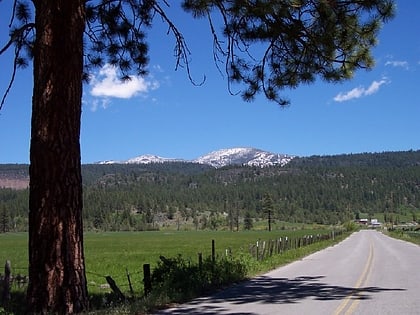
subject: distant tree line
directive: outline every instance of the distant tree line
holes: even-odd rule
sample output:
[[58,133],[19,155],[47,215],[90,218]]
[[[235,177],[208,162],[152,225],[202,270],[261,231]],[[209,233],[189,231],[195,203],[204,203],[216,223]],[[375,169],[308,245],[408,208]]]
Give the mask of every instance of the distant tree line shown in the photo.
[[[256,167],[234,166],[216,169],[203,165],[188,163],[171,163],[144,165],[126,165],[120,164],[106,165],[92,164],[83,166],[84,190],[84,229],[117,231],[158,229],[165,225],[172,224],[180,226],[187,222],[196,229],[251,229],[256,221],[265,220],[269,229],[275,221],[303,223],[338,224],[360,217],[361,213],[370,215],[384,213],[380,220],[398,223],[404,216],[416,221],[420,210],[420,151],[380,153],[297,158],[284,167]],[[28,190],[0,189],[0,232],[27,230]],[[19,173],[27,166],[20,166]],[[2,165],[0,172],[5,171]]]

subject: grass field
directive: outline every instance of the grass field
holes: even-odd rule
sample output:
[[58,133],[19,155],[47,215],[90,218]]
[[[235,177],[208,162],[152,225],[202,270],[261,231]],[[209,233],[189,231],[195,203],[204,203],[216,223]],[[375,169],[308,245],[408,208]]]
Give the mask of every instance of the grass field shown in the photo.
[[[198,259],[198,253],[202,253],[203,257],[211,256],[212,240],[215,241],[216,256],[225,255],[226,249],[230,249],[234,255],[247,254],[250,244],[255,244],[257,240],[268,240],[286,236],[290,238],[319,233],[324,234],[330,232],[326,230],[312,230],[300,229],[296,230],[258,231],[235,232],[225,231],[174,231],[97,233],[89,232],[85,234],[85,249],[86,269],[89,287],[89,291],[94,292],[101,291],[100,287],[106,284],[105,276],[110,275],[117,283],[124,292],[129,290],[126,270],[130,273],[134,291],[138,292],[142,290],[143,264],[149,263],[153,269],[159,260],[159,256],[172,257],[179,255],[195,263]],[[0,234],[0,263],[10,260],[12,264],[12,271],[16,274],[27,274],[27,264],[28,260],[27,249],[27,233],[11,233],[9,234]]]

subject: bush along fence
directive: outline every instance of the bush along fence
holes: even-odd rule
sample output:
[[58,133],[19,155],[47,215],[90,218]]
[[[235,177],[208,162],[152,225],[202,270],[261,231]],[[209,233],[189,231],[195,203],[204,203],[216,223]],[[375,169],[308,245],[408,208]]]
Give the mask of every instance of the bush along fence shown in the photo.
[[[246,277],[247,273],[246,267],[242,261],[235,258],[230,254],[217,256],[216,253],[215,241],[213,239],[211,245],[212,246],[211,255],[204,258],[202,253],[197,253],[197,261],[194,262],[179,255],[175,257],[167,258],[161,254],[156,266],[152,269],[150,264],[144,264],[141,281],[143,286],[143,296],[146,297],[153,293],[159,295],[164,295],[167,300],[174,301],[179,301],[194,297],[204,293],[211,289],[242,280]],[[106,276],[107,286],[112,292],[111,300],[124,301],[135,295],[133,290],[132,283],[140,279],[136,276],[134,280],[126,269],[126,276],[130,293],[125,290],[119,289],[127,286],[120,277],[118,285],[111,276]]]
[[[179,255],[173,258],[167,258],[161,255],[159,260],[152,271],[150,264],[144,264],[142,270],[135,273],[133,278],[126,268],[124,277],[115,278],[109,275],[101,275],[87,271],[85,272],[106,279],[107,284],[100,287],[111,293],[109,302],[116,301],[124,301],[136,295],[133,285],[137,288],[142,287],[140,294],[146,297],[152,293],[164,294],[167,299],[174,302],[196,297],[213,289],[245,279],[247,275],[247,267],[245,262],[232,253],[231,249],[226,249],[222,255],[216,255],[215,241],[212,239],[212,247],[211,256],[203,257],[202,253],[197,253],[197,262],[193,262]],[[308,235],[294,238],[282,237],[265,241],[260,240],[249,246],[249,253],[254,259],[261,261],[275,255],[279,255],[285,252],[322,241],[329,240],[342,235],[343,231],[338,230],[327,234]],[[11,286],[15,285],[19,288],[25,288],[29,277],[18,274],[14,277],[12,274],[10,261],[6,261],[4,275],[0,275],[0,305],[6,305],[10,298]]]
[[[198,252],[198,263],[196,264],[179,256],[175,258],[166,258],[162,256],[156,268],[150,274],[150,266],[146,267],[144,275],[145,295],[155,291],[164,293],[169,300],[176,302],[195,297],[207,292],[212,289],[243,280],[247,277],[247,263],[238,255],[234,255],[230,249],[226,249],[224,254],[216,257],[215,242],[213,239],[211,256],[203,259],[202,254]],[[343,231],[339,230],[324,234],[309,235],[291,238],[285,237],[267,241],[259,241],[249,246],[249,252],[254,259],[261,261],[274,255],[278,255],[290,250],[296,249],[326,240],[333,240],[343,234]]]
[[288,238],[287,236],[276,239],[272,239],[265,241],[258,240],[255,244],[251,244],[249,247],[249,251],[252,256],[256,259],[261,261],[269,257],[283,253],[288,250],[296,249],[322,241],[329,240],[342,235],[343,231],[337,230],[327,234],[306,235],[301,237],[293,238]]

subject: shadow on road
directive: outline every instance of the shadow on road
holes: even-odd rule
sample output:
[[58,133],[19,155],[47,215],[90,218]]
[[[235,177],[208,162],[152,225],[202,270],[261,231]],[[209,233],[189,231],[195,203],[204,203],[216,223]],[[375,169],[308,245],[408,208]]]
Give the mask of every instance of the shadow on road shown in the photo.
[[[362,300],[371,299],[373,294],[385,291],[404,291],[404,289],[398,288],[364,287],[357,288],[331,285],[321,281],[325,276],[301,276],[293,279],[283,278],[276,278],[261,276],[237,285],[209,297],[198,299],[191,302],[178,308],[160,312],[159,314],[217,314],[228,311],[222,303],[238,304],[259,303],[275,304],[298,303],[305,299],[311,299],[323,301],[334,300],[340,300],[349,297]],[[247,313],[240,313],[249,315],[256,314],[251,312]]]

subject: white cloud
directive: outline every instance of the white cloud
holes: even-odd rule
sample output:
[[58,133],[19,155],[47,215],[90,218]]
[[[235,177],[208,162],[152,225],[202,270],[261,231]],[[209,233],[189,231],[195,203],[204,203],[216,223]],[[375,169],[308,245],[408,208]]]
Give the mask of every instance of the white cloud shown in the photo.
[[163,73],[164,71],[162,67],[158,64],[157,64],[153,66],[153,69],[158,72]]
[[380,87],[384,84],[389,82],[388,81],[386,78],[381,79],[383,80],[377,81],[373,81],[369,87],[364,91],[364,95],[370,95],[374,94],[379,91]]
[[358,87],[353,89],[348,92],[344,93],[341,92],[336,96],[334,98],[335,101],[340,102],[347,101],[352,99],[361,97],[363,95],[364,89],[363,87]]
[[374,94],[379,91],[380,87],[384,84],[389,83],[389,80],[385,77],[378,81],[373,81],[370,85],[370,86],[366,88],[362,86],[360,86],[349,91],[345,93],[341,92],[337,95],[334,97],[334,101],[338,102],[342,102],[347,101]]
[[401,67],[408,70],[409,66],[408,62],[406,61],[388,61],[385,63],[385,67],[386,66]]
[[118,71],[116,67],[106,64],[99,72],[98,74],[93,76],[91,80],[91,87],[90,93],[92,96],[104,98],[117,98],[128,99],[136,96],[140,94],[147,94],[151,90],[157,89],[159,86],[158,82],[151,80],[149,81],[142,77],[134,76],[130,76],[130,80],[122,81],[118,78]]
[[110,100],[107,98],[103,98],[101,99],[96,99],[91,102],[90,107],[91,111],[96,112],[98,108],[107,109],[110,104]]

